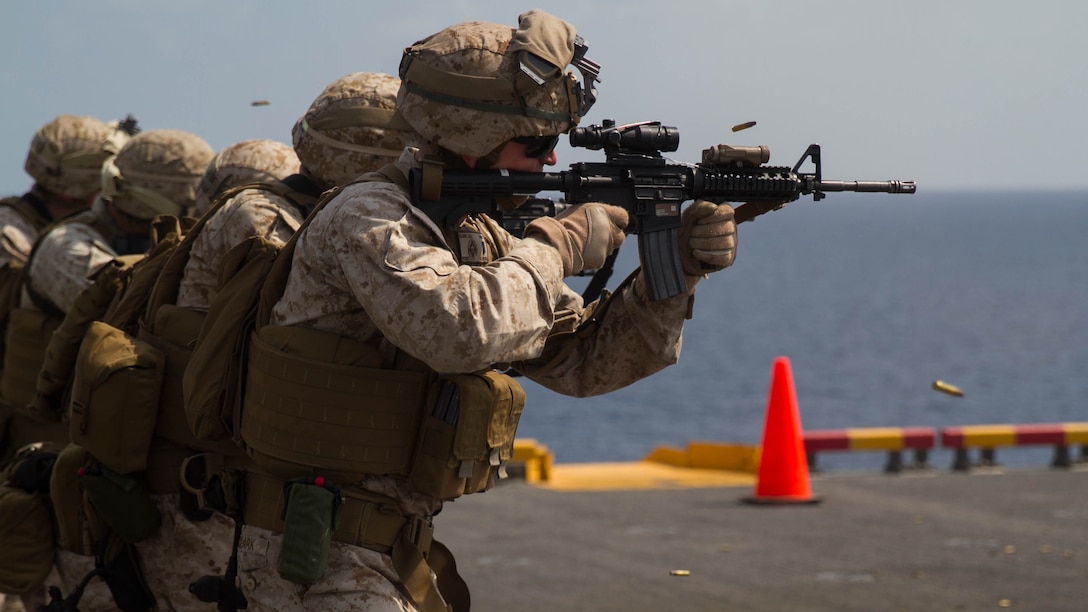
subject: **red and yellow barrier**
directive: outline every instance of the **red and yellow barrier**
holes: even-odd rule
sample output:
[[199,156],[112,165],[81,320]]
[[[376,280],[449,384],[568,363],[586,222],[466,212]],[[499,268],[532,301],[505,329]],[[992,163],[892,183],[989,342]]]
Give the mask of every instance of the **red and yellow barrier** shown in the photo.
[[[952,470],[965,471],[974,466],[996,466],[995,451],[997,447],[1025,446],[1054,446],[1055,452],[1051,466],[1056,467],[1070,467],[1073,462],[1070,451],[1071,446],[1079,444],[1082,448],[1082,461],[1084,453],[1083,449],[1088,443],[1088,422],[1068,422],[1070,423],[974,425],[942,428],[941,433],[942,447],[954,449],[955,455]],[[969,450],[978,447],[980,456],[976,464],[970,461]]]
[[886,451],[888,455],[885,471],[891,473],[898,473],[903,468],[902,451],[912,449],[914,457],[911,466],[915,468],[928,467],[928,451],[934,447],[936,442],[936,429],[924,427],[907,427],[905,428],[853,428],[837,430],[810,430],[803,433],[804,445],[810,468],[815,469],[817,454],[821,452],[836,451]]

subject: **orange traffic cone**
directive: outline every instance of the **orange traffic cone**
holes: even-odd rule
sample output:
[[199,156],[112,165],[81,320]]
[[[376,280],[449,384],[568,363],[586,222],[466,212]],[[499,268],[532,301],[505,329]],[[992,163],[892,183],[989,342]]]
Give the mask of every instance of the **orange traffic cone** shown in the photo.
[[771,384],[761,448],[761,457],[754,496],[744,499],[748,502],[760,504],[782,504],[815,503],[821,501],[813,496],[810,485],[807,459],[804,451],[801,425],[793,380],[788,357],[777,357],[773,363]]

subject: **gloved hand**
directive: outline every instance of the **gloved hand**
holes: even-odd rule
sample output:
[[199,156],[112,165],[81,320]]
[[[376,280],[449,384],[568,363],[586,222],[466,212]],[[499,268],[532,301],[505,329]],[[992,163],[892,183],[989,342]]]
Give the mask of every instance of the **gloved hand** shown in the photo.
[[732,265],[734,261],[737,242],[734,209],[728,204],[719,204],[699,199],[682,212],[679,243],[682,267],[687,277],[689,289],[705,274],[721,270]]
[[554,217],[541,217],[528,224],[523,234],[526,239],[534,239],[548,243],[559,251],[562,261],[564,277],[575,275],[582,271],[600,268],[609,254],[621,245],[625,237],[624,230],[629,221],[627,211],[620,207],[599,203],[588,203],[571,207]]

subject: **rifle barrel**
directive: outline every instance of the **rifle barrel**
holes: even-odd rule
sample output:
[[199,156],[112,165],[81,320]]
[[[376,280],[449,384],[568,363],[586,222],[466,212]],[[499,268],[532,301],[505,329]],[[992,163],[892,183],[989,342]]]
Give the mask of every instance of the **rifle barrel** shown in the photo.
[[916,186],[914,181],[905,181],[893,180],[891,181],[820,181],[817,185],[816,190],[830,192],[842,192],[846,191],[863,192],[876,192],[898,194],[912,194],[916,192]]

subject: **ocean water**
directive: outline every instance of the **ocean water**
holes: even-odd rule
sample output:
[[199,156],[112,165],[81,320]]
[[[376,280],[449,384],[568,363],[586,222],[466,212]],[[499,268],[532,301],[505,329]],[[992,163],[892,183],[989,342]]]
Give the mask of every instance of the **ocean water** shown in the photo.
[[[739,227],[736,265],[700,283],[693,319],[686,324],[680,363],[631,386],[600,397],[580,399],[562,396],[527,381],[528,402],[518,436],[535,438],[555,453],[557,463],[637,460],[659,445],[681,446],[694,439],[758,445],[762,435],[772,363],[779,355],[790,359],[803,428],[892,427],[1088,421],[1088,192],[926,192],[923,185],[915,195],[831,194],[818,203],[806,197]],[[823,453],[818,464],[828,470],[880,470],[884,457],[876,453]],[[1007,466],[1047,466],[1052,449],[1019,447],[997,450],[998,461]],[[633,236],[623,247],[612,286],[638,264]],[[939,378],[964,390],[962,399],[934,391],[930,385]],[[951,466],[951,452],[936,450],[930,462],[940,470]]]

